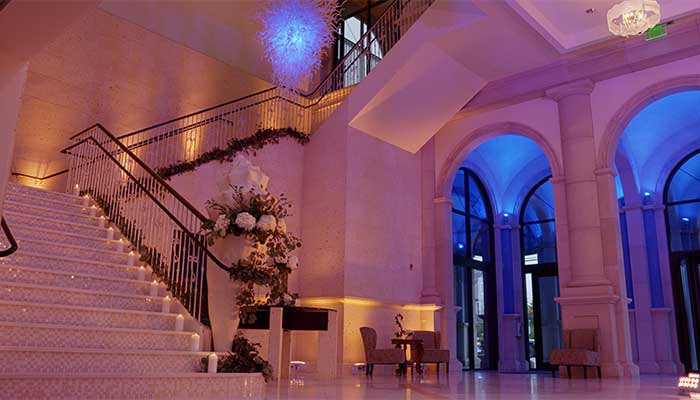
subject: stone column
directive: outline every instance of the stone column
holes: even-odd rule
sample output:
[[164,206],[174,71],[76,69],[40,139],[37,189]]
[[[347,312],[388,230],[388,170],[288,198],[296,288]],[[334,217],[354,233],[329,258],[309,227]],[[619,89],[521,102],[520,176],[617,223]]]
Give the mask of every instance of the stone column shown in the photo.
[[423,281],[421,296],[421,303],[426,304],[441,304],[440,298],[437,285],[438,279],[438,275],[436,267],[436,246],[435,237],[436,231],[434,207],[433,200],[435,196],[435,159],[434,138],[431,138],[421,149],[421,216],[422,236],[421,241]]
[[457,370],[461,365],[456,358],[457,353],[456,332],[456,316],[457,310],[454,301],[454,269],[452,249],[452,226],[451,222],[453,201],[449,198],[439,197],[433,199],[435,220],[435,268],[437,275],[437,287],[441,297],[442,307],[438,313],[439,325],[435,325],[441,331],[441,347],[450,350],[451,363],[451,370]]
[[[621,261],[620,237],[613,174],[609,171],[596,171],[596,155],[590,94],[595,86],[591,80],[585,80],[564,85],[547,91],[547,96],[556,101],[558,105],[564,176],[555,178],[555,197],[564,195],[564,201],[554,201],[557,206],[565,205],[565,210],[558,210],[556,215],[558,238],[562,237],[559,230],[565,230],[568,242],[559,254],[559,259],[564,261],[568,274],[560,275],[561,296],[557,299],[562,309],[562,320],[564,329],[598,329],[601,354],[601,365],[604,376],[638,376],[639,370],[632,360],[623,265]],[[558,252],[564,243],[558,241]],[[565,221],[560,221],[561,214],[565,214]]]
[[630,200],[630,204],[624,207],[626,218],[628,237],[630,262],[631,266],[631,275],[634,292],[635,329],[637,334],[639,365],[640,373],[659,373],[659,365],[656,360],[651,310],[651,304],[644,235],[644,225],[641,204],[637,201],[633,201],[627,195],[626,200]]
[[8,180],[10,176],[16,132],[16,127],[24,90],[24,86],[28,72],[28,64],[22,63],[13,64],[6,60],[2,61],[7,64],[1,71],[7,73],[0,77],[0,143],[3,143],[0,147],[0,217],[2,214],[2,207],[5,197],[5,191]]
[[520,372],[527,371],[529,367],[524,354],[524,341],[525,329],[522,312],[523,308],[522,299],[522,282],[520,254],[519,249],[519,226],[508,225],[507,217],[503,217],[504,225],[494,225],[494,241],[497,288],[498,309],[499,355],[498,370],[505,372]]

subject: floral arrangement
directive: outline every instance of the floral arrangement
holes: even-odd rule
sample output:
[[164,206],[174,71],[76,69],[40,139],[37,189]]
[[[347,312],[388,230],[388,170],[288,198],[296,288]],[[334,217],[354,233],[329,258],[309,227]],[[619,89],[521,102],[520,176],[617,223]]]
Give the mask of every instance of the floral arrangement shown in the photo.
[[[242,258],[229,267],[230,277],[243,283],[243,287],[237,299],[243,321],[254,317],[255,306],[267,305],[274,306],[294,305],[298,295],[289,293],[287,283],[289,274],[299,266],[298,256],[289,254],[301,246],[301,241],[287,230],[285,218],[289,217],[290,202],[283,194],[278,197],[272,195],[266,189],[268,179],[257,167],[253,167],[247,160],[240,156],[234,160],[234,167],[224,179],[223,190],[215,197],[207,202],[207,209],[213,218],[203,223],[202,228],[211,245],[216,238],[222,238],[232,235],[242,237],[250,241],[254,248],[247,257]],[[269,289],[265,299],[256,299],[255,286],[263,287]],[[237,182],[244,181],[261,182],[257,185],[241,186],[230,185],[231,181]],[[243,168],[235,168],[236,164]]]
[[404,318],[402,314],[398,313],[400,314],[396,314],[394,318],[395,322],[399,329],[399,331],[395,333],[395,336],[400,339],[408,338],[412,337],[413,333],[404,329],[401,322]]
[[[233,340],[231,352],[225,356],[218,358],[217,371],[224,373],[249,373],[262,372],[265,381],[272,380],[272,367],[269,362],[260,357],[259,353],[260,343],[250,343],[244,336],[237,334]],[[208,358],[202,358],[201,363],[202,372],[207,370]]]

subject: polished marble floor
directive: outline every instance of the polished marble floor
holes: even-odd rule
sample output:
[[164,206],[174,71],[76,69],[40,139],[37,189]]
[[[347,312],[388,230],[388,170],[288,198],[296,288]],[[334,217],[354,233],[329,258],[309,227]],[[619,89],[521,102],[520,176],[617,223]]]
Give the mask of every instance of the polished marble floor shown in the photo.
[[364,399],[373,400],[476,399],[480,400],[551,399],[588,399],[595,400],[656,399],[689,399],[677,394],[676,385],[677,379],[673,377],[643,376],[638,379],[570,380],[553,378],[548,374],[501,374],[494,372],[466,372],[450,374],[449,378],[442,375],[439,380],[434,373],[421,378],[416,377],[399,378],[392,376],[377,376],[368,379],[363,375],[352,375],[329,381],[318,380],[311,374],[298,374],[288,381],[269,383],[267,389],[267,400],[286,399],[342,399],[355,400]]

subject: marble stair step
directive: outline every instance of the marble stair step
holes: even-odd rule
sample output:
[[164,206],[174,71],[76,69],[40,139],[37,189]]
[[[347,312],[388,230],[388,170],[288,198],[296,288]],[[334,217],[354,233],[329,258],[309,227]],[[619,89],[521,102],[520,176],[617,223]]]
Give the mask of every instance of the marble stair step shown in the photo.
[[6,195],[16,195],[14,194],[43,198],[49,201],[73,204],[82,204],[83,200],[81,197],[59,192],[35,188],[19,184],[10,181],[7,186]]
[[215,400],[234,399],[261,399],[265,397],[265,384],[261,373],[248,374],[228,373],[209,374],[205,373],[161,373],[161,368],[144,374],[118,374],[114,373],[100,374],[93,373],[67,374],[0,374],[0,385],[3,389],[3,398],[12,399],[54,400],[79,399],[101,400],[110,399],[157,399],[178,400],[201,399]]
[[168,313],[80,306],[63,305],[44,302],[10,301],[0,300],[0,321],[5,321],[61,324],[91,327],[103,327],[141,329],[175,331],[177,313]]
[[93,373],[147,373],[160,370],[166,367],[169,372],[179,373],[190,372],[199,372],[202,357],[207,357],[210,353],[204,352],[152,350],[98,349],[68,348],[0,346],[0,373],[60,373],[64,374],[85,372],[89,371]]
[[[0,300],[58,304],[63,305],[106,308],[113,309],[159,312],[163,310],[163,297],[156,297],[90,290],[57,287],[34,284],[0,282]],[[171,299],[171,311],[178,309],[174,304],[174,300]]]
[[71,221],[61,221],[51,218],[46,218],[23,213],[18,213],[10,210],[2,212],[11,230],[16,226],[32,227],[64,232],[106,239],[108,234],[108,229],[98,227],[97,224],[91,225],[82,224]]
[[[61,288],[68,288],[138,295],[145,295],[151,293],[152,281],[133,279],[129,279],[113,278],[96,275],[80,274],[52,271],[44,269],[37,269],[26,267],[18,267],[10,265],[4,265],[0,267],[0,283],[20,283],[40,285]],[[165,286],[159,284],[156,295],[164,294]]]
[[[185,332],[133,329],[85,327],[68,325],[6,322],[0,321],[0,337],[4,337],[2,342],[3,346],[24,347],[79,348],[92,349],[103,349],[188,351],[192,351],[192,332]],[[201,337],[198,342],[201,346]]]
[[[19,267],[27,267],[37,269],[44,269],[56,272],[60,272],[93,275],[98,275],[107,278],[138,279],[138,267],[124,264],[116,264],[76,258],[25,252],[21,250],[10,256],[0,259],[0,265],[11,265]],[[147,281],[152,281],[150,269],[146,268],[145,276]]]
[[[101,250],[116,251],[119,245],[119,241],[114,239],[110,240],[104,237],[97,237],[77,234],[36,227],[29,227],[22,225],[16,225],[11,228],[12,232],[15,237],[24,239],[46,241],[54,243],[72,245],[86,247]],[[117,236],[116,232],[113,237]]]
[[[64,257],[70,257],[95,261],[99,261],[116,264],[128,264],[128,260],[129,256],[127,252],[123,252],[93,249],[82,246],[54,243],[46,241],[22,238],[17,239],[19,251],[26,253],[34,253],[47,254]],[[138,264],[138,259],[134,259],[134,265]]]
[[100,214],[94,214],[97,216],[91,216],[87,208],[74,211],[67,211],[62,209],[49,207],[45,205],[41,205],[22,203],[11,199],[5,201],[3,208],[4,211],[8,211],[57,220],[58,221],[65,221],[83,224],[97,227]]

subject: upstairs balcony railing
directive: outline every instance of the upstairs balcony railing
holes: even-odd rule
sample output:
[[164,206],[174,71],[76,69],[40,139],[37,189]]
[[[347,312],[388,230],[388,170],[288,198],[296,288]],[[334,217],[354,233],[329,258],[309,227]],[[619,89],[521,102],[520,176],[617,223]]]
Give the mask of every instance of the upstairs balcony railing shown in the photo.
[[[252,135],[259,130],[270,128],[277,129],[290,128],[304,133],[310,134],[327,119],[350,91],[352,86],[359,83],[380,61],[402,37],[434,0],[394,0],[374,23],[346,53],[336,66],[316,87],[312,92],[303,94],[298,92],[275,87],[124,135],[118,137],[132,152],[155,171],[176,163],[195,160],[205,153],[217,149],[225,148],[231,139],[241,139]],[[83,132],[71,138],[79,142],[85,137]]]

